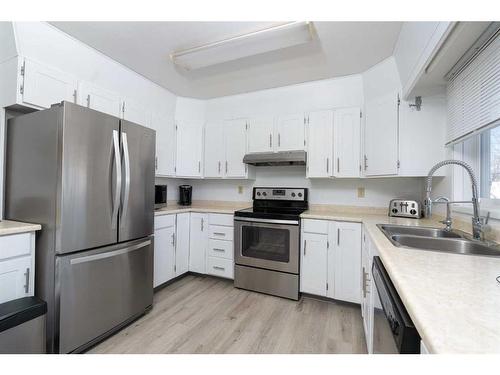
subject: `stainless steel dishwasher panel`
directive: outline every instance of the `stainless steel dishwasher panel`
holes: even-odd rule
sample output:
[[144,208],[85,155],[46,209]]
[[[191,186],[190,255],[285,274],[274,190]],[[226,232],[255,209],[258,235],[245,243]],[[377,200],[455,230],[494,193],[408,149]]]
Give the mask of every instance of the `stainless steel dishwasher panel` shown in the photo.
[[153,302],[153,237],[143,239],[70,255],[57,257],[57,280],[59,300],[59,353],[78,351],[106,336],[122,325],[141,315]]

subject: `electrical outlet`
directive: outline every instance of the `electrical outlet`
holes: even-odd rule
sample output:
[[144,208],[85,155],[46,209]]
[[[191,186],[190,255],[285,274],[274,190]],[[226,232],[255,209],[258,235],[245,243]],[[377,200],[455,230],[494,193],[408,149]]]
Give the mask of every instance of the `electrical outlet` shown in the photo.
[[358,198],[364,198],[365,196],[365,188],[363,187],[358,187],[357,190],[357,194]]
[[243,194],[243,186],[238,186],[238,194]]

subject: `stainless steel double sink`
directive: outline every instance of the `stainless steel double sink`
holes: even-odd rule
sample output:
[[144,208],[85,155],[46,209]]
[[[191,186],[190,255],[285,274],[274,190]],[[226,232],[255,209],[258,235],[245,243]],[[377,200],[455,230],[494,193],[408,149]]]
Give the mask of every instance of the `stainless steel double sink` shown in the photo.
[[376,224],[385,235],[395,246],[416,249],[471,255],[494,256],[500,256],[500,245],[476,240],[471,238],[471,236],[464,232],[456,230],[449,231],[444,229],[427,227],[409,226],[386,224]]

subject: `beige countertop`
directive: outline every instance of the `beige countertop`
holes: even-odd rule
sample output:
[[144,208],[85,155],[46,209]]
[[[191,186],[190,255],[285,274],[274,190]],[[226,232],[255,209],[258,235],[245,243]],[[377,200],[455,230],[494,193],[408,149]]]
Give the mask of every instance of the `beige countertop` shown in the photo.
[[41,225],[7,220],[2,220],[0,223],[0,236],[15,234],[36,231],[41,230]]
[[237,210],[253,206],[251,202],[241,202],[219,201],[193,201],[192,205],[186,206],[179,205],[175,202],[169,201],[166,207],[156,210],[155,211],[155,216],[186,212],[201,212],[212,213],[233,214]]
[[304,218],[361,222],[372,240],[403,302],[428,349],[433,353],[500,353],[500,285],[495,278],[500,275],[500,258],[464,255],[395,247],[385,236],[376,225],[382,223],[442,227],[435,219],[416,219],[391,218],[384,214],[377,214],[373,209],[366,212],[322,208],[317,210],[313,208],[301,216]]
[[[409,219],[388,217],[384,208],[360,208],[336,206],[311,205],[310,209],[302,214],[301,218],[358,222],[363,223],[413,321],[428,349],[433,353],[500,353],[500,285],[495,278],[500,275],[500,258],[451,254],[421,250],[395,247],[375,225],[385,223],[441,227],[436,219]],[[158,215],[180,212],[203,212],[232,213],[236,210],[251,206],[251,203],[231,202],[206,202],[198,201],[188,208],[171,204],[165,209],[154,212]]]

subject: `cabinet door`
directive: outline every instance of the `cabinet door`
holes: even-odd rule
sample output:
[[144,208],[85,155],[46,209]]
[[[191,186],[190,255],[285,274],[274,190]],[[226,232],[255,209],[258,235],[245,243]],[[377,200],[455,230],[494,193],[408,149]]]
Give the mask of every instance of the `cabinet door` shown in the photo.
[[33,295],[33,291],[31,287],[30,279],[32,276],[32,260],[30,255],[26,257],[16,258],[0,262],[0,303],[27,296]]
[[273,152],[273,134],[274,122],[272,117],[267,117],[263,118],[254,119],[249,121],[248,138],[248,153],[269,152]]
[[326,296],[339,300],[355,303],[360,303],[360,297],[361,293],[360,288],[361,256],[361,224],[357,223],[343,222],[329,222],[329,241],[330,245],[328,257],[328,280],[329,288]]
[[118,94],[90,83],[86,82],[80,82],[78,93],[78,104],[105,113],[118,117],[121,117],[121,100]]
[[124,119],[146,127],[151,127],[151,112],[143,105],[133,100],[128,99],[124,101],[122,109],[123,111],[123,117]]
[[152,128],[156,130],[156,149],[155,170],[155,174],[159,176],[175,176],[175,163],[176,141],[175,122],[174,124],[173,114],[160,113],[152,112],[152,122],[151,124]]
[[174,243],[175,231],[175,226],[164,228],[155,230],[154,251],[154,279],[153,286],[156,287],[166,282],[174,277],[175,257]]
[[208,214],[196,213],[191,213],[190,224],[190,231],[189,264],[189,271],[205,274],[206,272],[206,258],[208,243]]
[[226,178],[245,178],[247,174],[247,165],[243,162],[243,158],[246,153],[247,131],[247,120],[238,120],[225,121],[225,142],[226,156],[224,170]]
[[371,264],[370,259],[370,240],[368,235],[363,228],[362,240],[361,259],[361,275],[360,279],[361,291],[361,312],[363,320],[363,325],[368,353],[372,353],[373,331],[372,327],[373,313],[373,303],[371,286],[370,281],[371,270],[370,269]]
[[175,276],[178,276],[188,272],[189,267],[190,229],[190,213],[182,213],[177,215],[176,221],[175,252]]
[[366,113],[364,143],[365,154],[364,167],[364,174],[368,176],[387,175],[396,175],[398,171],[398,118],[399,106],[398,93],[394,92],[366,102]]
[[222,178],[224,174],[225,162],[224,128],[223,124],[220,122],[211,122],[206,124],[205,129],[205,138],[204,142],[205,144],[204,167],[204,177],[215,178]]
[[177,143],[176,168],[176,175],[182,177],[202,177],[202,171],[203,141],[203,123],[177,123],[176,139]]
[[38,63],[28,59],[24,60],[22,91],[22,99],[23,103],[44,108],[48,108],[53,104],[59,103],[64,100],[72,102],[76,102],[76,96],[77,82],[75,78],[68,74],[44,65]]
[[301,285],[301,291],[305,293],[309,293],[315,295],[326,296],[327,272],[327,242],[328,236],[326,235],[303,233],[301,257],[301,271],[300,275]]
[[334,132],[333,136],[334,142],[334,177],[360,177],[360,157],[361,135],[360,108],[347,108],[334,111]]
[[333,158],[333,111],[325,110],[326,111],[311,112],[308,117],[308,143],[307,148],[308,152],[307,157],[307,177],[329,177],[333,175],[332,156]]
[[305,150],[305,127],[304,114],[295,114],[293,115],[281,116],[277,118],[275,129],[275,151],[286,151]]

